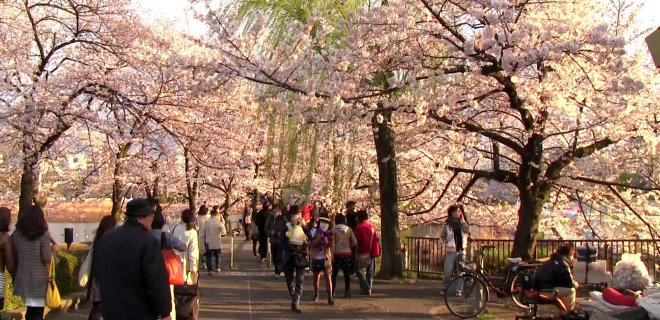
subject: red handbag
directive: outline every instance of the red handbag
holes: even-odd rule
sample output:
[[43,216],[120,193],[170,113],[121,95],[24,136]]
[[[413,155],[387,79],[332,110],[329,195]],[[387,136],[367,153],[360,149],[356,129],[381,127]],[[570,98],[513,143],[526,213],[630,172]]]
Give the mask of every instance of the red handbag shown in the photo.
[[168,274],[169,284],[174,285],[184,285],[183,270],[180,258],[172,249],[166,249],[166,244],[165,240],[164,233],[161,233],[161,247],[166,269]]

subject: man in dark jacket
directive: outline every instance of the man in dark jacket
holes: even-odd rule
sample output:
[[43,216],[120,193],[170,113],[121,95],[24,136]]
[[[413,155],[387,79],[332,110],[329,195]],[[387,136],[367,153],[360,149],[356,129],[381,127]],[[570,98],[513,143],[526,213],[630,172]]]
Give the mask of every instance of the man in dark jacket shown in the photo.
[[159,241],[149,233],[154,215],[153,206],[145,199],[134,199],[126,204],[126,222],[122,226],[107,232],[101,240],[94,254],[97,261],[96,268],[93,272],[98,275],[102,299],[102,314],[105,319],[122,320],[145,319],[170,319],[169,315],[172,307],[168,277],[160,247]]
[[356,202],[351,200],[346,202],[346,215],[345,213],[346,220],[346,225],[349,227],[354,231],[357,226],[358,222],[358,215],[356,209]]
[[571,259],[573,252],[573,248],[569,245],[563,245],[556,250],[551,256],[549,260],[543,264],[535,274],[534,281],[535,288],[538,290],[555,290],[559,293],[557,296],[564,299],[569,310],[573,309],[575,302],[576,291],[578,284],[574,279],[571,270]]
[[266,231],[266,224],[268,217],[270,214],[271,203],[265,203],[262,208],[257,214],[253,222],[258,226],[259,240],[259,255],[262,263],[266,261],[266,257],[268,252],[268,235]]
[[274,278],[278,279],[280,275],[279,264],[279,231],[283,228],[285,224],[285,220],[280,206],[277,204],[273,206],[273,210],[268,217],[265,228],[266,232],[269,236],[269,240],[271,249],[271,260],[274,266]]

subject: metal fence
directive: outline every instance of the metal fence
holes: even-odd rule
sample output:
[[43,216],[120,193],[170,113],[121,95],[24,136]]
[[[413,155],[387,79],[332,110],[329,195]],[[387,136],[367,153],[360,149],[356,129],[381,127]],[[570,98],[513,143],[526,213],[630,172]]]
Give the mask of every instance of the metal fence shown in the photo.
[[[533,258],[543,258],[548,256],[563,244],[570,243],[574,248],[587,247],[592,250],[596,249],[596,259],[606,263],[607,271],[613,271],[615,264],[620,260],[623,253],[639,253],[650,274],[655,281],[660,281],[660,240],[537,240]],[[405,241],[405,271],[414,272],[420,274],[442,274],[446,249],[439,238],[429,238],[407,237]],[[479,239],[470,239],[467,252],[468,260],[472,255],[472,251],[483,245],[494,245],[495,249],[487,251],[484,260],[484,266],[487,271],[493,274],[503,274],[509,268],[506,259],[510,256],[513,246],[513,240]]]

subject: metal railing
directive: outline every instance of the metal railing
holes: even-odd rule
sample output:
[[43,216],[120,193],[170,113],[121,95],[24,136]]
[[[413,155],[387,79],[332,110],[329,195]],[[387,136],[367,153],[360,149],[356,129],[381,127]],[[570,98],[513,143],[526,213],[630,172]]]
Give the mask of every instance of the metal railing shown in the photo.
[[[574,248],[585,247],[597,250],[597,260],[605,260],[608,271],[613,271],[615,264],[620,260],[623,253],[639,253],[651,276],[656,281],[660,281],[660,240],[651,240],[628,239],[624,240],[537,240],[533,258],[543,258],[548,256],[563,244],[570,243]],[[429,238],[407,237],[405,241],[405,270],[419,274],[442,274],[446,249],[439,238]],[[483,245],[491,245],[495,246],[494,250],[489,250],[484,258],[484,269],[493,274],[503,274],[508,268],[506,260],[510,256],[513,246],[513,240],[481,239],[470,239],[466,255],[470,259],[472,251]]]

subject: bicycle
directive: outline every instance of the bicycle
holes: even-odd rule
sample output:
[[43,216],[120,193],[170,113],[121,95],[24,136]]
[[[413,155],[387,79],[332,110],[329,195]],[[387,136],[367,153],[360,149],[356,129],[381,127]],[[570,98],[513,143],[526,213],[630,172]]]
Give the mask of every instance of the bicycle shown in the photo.
[[450,282],[445,290],[445,303],[449,311],[454,315],[461,318],[468,318],[473,317],[481,313],[484,309],[490,298],[490,290],[494,291],[498,297],[502,298],[511,297],[515,305],[521,308],[528,308],[532,307],[521,300],[521,294],[523,286],[524,275],[533,276],[533,272],[541,263],[537,261],[529,262],[525,262],[520,258],[507,258],[510,266],[504,281],[498,281],[489,275],[483,268],[483,261],[484,251],[495,248],[495,246],[482,246],[476,254],[476,266],[474,270],[466,266],[461,266],[462,270],[462,274],[455,278]]

